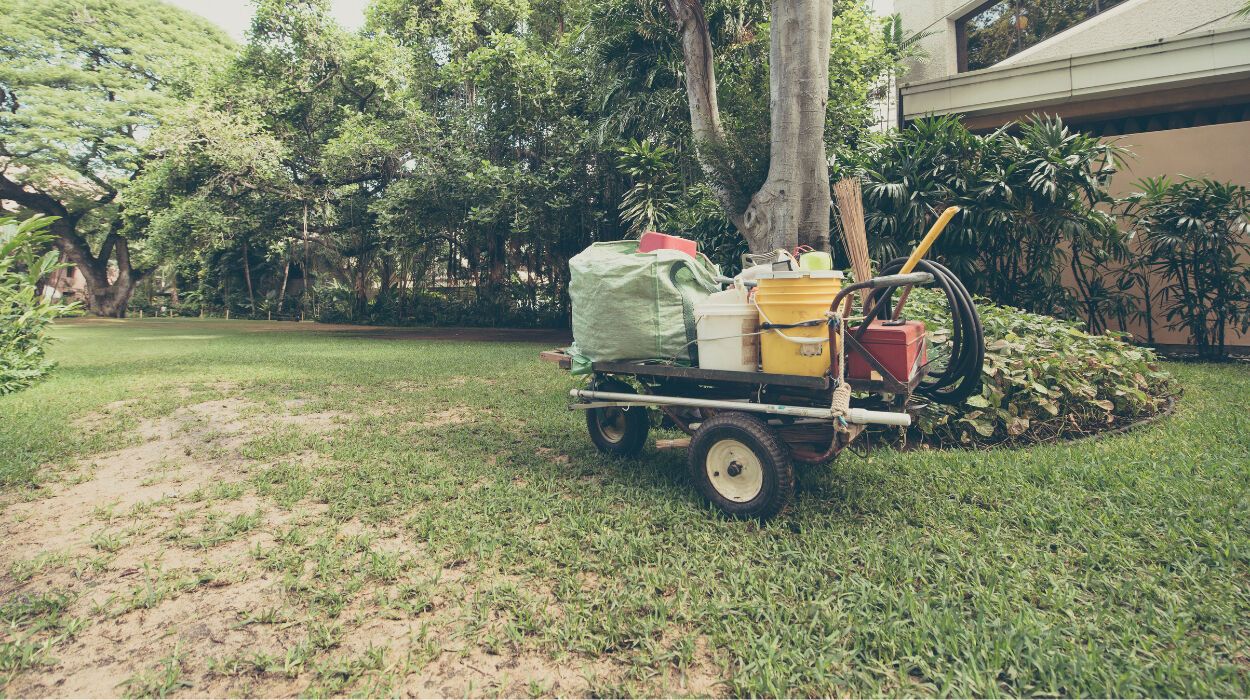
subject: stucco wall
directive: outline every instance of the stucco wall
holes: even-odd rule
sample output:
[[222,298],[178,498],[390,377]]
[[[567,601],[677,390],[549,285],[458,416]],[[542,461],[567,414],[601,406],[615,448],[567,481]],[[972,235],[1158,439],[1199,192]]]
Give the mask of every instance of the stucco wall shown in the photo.
[[1153,41],[1198,31],[1210,31],[1248,22],[1232,18],[1242,4],[1239,0],[1186,0],[1182,3],[1171,0],[1128,0],[1128,1],[1045,41],[1008,58],[997,65],[1002,66],[1067,57],[1073,55],[1143,44]]
[[957,60],[954,37],[954,19],[976,7],[984,0],[894,0],[894,12],[900,13],[905,31],[917,34],[926,32],[931,34],[920,41],[919,46],[923,53],[921,58],[910,62],[903,82],[912,82],[940,78],[957,72]]
[[[1243,0],[1128,0],[1123,4],[1003,61],[1000,66],[1059,58],[1079,54],[1143,44],[1159,39],[1190,33],[1250,25],[1247,20],[1233,17]],[[895,11],[901,14],[905,30],[912,33],[928,32],[932,34],[919,43],[925,54],[909,66],[903,82],[921,82],[958,73],[954,26],[955,19],[980,5],[980,0],[894,0]]]
[[[1250,144],[1250,122],[1234,123],[1127,135],[1119,138],[1117,143],[1135,153],[1136,157],[1128,162],[1125,171],[1118,173],[1109,187],[1114,196],[1123,196],[1138,190],[1133,184],[1145,177],[1167,175],[1175,179],[1182,175],[1211,178],[1250,186],[1250,158],[1245,144]],[[1189,344],[1189,339],[1185,331],[1172,331],[1165,328],[1164,314],[1155,309],[1154,342],[1164,344]],[[1250,336],[1232,334],[1228,339],[1229,345],[1250,346]],[[1146,336],[1145,323],[1134,323],[1128,329],[1143,340]]]

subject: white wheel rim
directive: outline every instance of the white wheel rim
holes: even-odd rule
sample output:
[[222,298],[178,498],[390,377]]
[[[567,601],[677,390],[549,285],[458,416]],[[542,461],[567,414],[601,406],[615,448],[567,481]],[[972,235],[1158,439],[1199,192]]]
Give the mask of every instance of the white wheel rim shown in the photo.
[[740,441],[729,439],[723,439],[711,446],[705,460],[705,470],[712,487],[722,496],[731,501],[741,503],[749,502],[758,496],[764,485],[764,471],[760,460],[752,450]]

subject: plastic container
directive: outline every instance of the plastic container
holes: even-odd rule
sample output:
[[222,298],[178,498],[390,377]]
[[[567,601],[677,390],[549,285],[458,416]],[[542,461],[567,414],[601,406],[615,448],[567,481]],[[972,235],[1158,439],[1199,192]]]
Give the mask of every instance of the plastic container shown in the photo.
[[703,369],[748,372],[758,371],[759,361],[758,310],[748,299],[745,289],[732,288],[712,295],[694,307],[697,331],[699,367]]
[[[784,325],[795,324],[816,320],[824,321],[832,303],[841,288],[842,272],[831,271],[806,271],[776,272],[760,277],[754,299],[760,315],[759,322]],[[828,327],[825,322],[813,325],[791,328],[765,330],[760,336],[760,349],[762,369],[767,373],[807,376],[824,376],[831,367],[831,354],[828,339]]]
[[652,231],[647,231],[640,237],[638,251],[640,253],[645,253],[660,249],[668,249],[680,251],[694,258],[698,255],[698,244],[693,240]]
[[800,269],[812,271],[821,270],[832,270],[832,258],[829,253],[822,251],[812,251],[803,254],[800,258]]

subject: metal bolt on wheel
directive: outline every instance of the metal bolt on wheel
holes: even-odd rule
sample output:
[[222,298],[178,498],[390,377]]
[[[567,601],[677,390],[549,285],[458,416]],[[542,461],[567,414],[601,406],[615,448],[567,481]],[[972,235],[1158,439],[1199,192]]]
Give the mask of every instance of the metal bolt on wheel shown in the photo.
[[760,461],[748,446],[737,440],[725,439],[712,445],[705,461],[705,469],[712,486],[717,492],[733,502],[746,503],[757,497],[764,486],[764,472]]

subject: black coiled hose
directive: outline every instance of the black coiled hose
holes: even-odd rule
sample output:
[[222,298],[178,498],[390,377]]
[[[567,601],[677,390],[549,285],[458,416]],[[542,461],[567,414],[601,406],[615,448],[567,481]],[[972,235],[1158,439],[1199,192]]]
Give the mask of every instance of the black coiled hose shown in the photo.
[[[912,272],[927,272],[934,276],[936,285],[944,292],[952,318],[950,346],[951,352],[945,367],[939,370],[930,369],[926,378],[917,388],[918,393],[938,403],[955,405],[980,392],[985,350],[983,327],[971,295],[961,282],[949,269],[937,262],[921,260]],[[893,299],[894,287],[885,287],[873,291],[869,304],[874,318],[866,319],[865,326],[876,318],[888,320],[893,316]],[[899,274],[907,258],[897,258],[884,266],[878,274],[882,276]],[[879,299],[885,303],[876,304]]]

